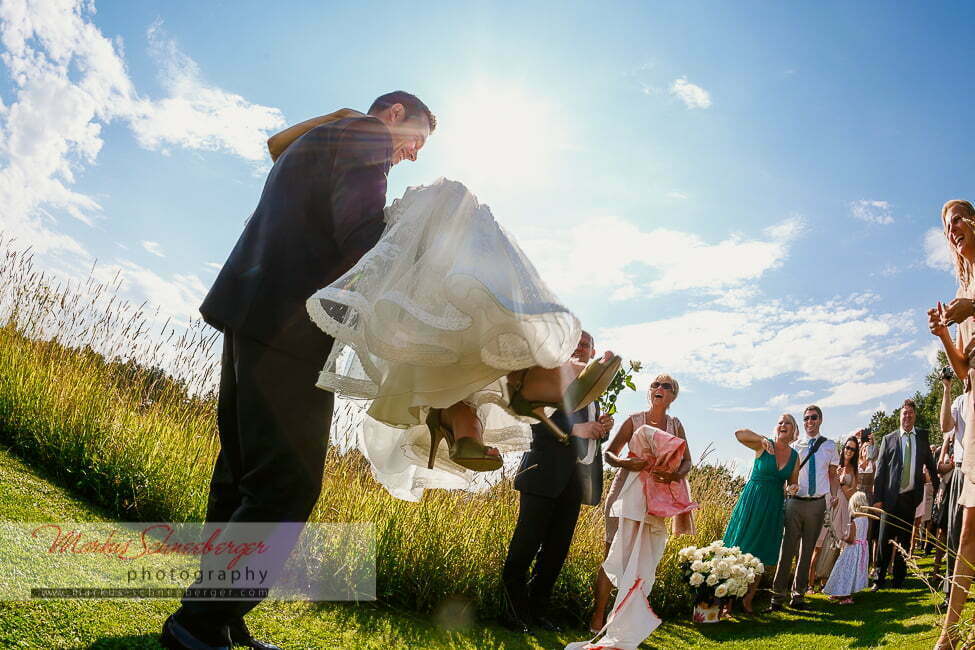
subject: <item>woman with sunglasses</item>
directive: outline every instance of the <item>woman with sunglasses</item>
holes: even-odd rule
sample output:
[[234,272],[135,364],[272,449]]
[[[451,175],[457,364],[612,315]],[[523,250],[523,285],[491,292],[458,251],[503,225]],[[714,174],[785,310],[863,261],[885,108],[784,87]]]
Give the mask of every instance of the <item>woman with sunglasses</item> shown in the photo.
[[[857,491],[860,449],[860,439],[854,434],[845,441],[840,457],[840,465],[836,472],[839,486],[836,505],[830,510],[829,525],[824,527],[817,541],[810,564],[809,584],[813,591],[819,592],[831,574],[835,557],[826,562],[819,562],[828,536],[828,531],[832,529],[834,543],[847,539],[851,520],[849,509],[849,499]],[[838,547],[830,550],[838,551]],[[838,557],[839,552],[833,554]]]
[[[945,305],[940,302],[928,312],[930,332],[940,339],[956,377],[967,380],[962,419],[966,422],[975,422],[975,402],[970,388],[975,372],[975,287],[975,207],[970,201],[950,200],[944,204],[941,213],[942,227],[959,286],[955,299]],[[965,454],[960,469],[964,477],[958,503],[963,509],[961,531],[948,609],[941,634],[935,647],[939,650],[958,647],[959,641],[958,620],[967,598],[975,564],[975,454]],[[962,446],[975,448],[975,426],[969,426],[965,430]],[[954,324],[958,325],[957,341],[953,341],[948,328]]]
[[[786,412],[780,416],[774,431],[774,438],[768,438],[746,429],[735,431],[737,441],[756,452],[751,474],[733,510],[723,536],[726,547],[738,546],[742,551],[758,557],[768,570],[776,565],[783,536],[784,514],[783,508],[785,483],[791,478],[790,483],[796,483],[798,476],[798,453],[790,446],[797,436],[798,428],[794,417]],[[746,613],[753,614],[752,604],[761,576],[756,576],[742,602],[742,607]]]
[[[604,452],[604,459],[606,463],[619,469],[611,485],[605,504],[605,537],[604,560],[608,553],[619,526],[619,517],[610,516],[611,509],[630,473],[642,471],[646,465],[646,460],[621,456],[623,447],[628,444],[635,430],[644,425],[649,425],[686,440],[685,432],[680,420],[668,414],[669,407],[679,394],[679,383],[670,375],[660,374],[651,384],[648,392],[649,410],[635,414],[626,419]],[[604,570],[600,567],[594,586],[595,607],[590,622],[591,632],[596,635],[606,624],[606,612],[612,585]],[[653,479],[661,483],[670,483],[682,480],[691,469],[692,462],[689,450],[685,449],[684,459],[679,467],[672,473],[656,472]],[[665,528],[663,534],[664,540],[668,537]]]

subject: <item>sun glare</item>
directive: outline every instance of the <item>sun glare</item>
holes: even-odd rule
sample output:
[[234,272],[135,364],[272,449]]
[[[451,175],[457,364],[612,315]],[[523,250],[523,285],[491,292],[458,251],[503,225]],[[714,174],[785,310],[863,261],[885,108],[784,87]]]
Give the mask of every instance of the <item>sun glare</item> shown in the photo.
[[554,106],[548,101],[517,88],[479,86],[462,95],[450,106],[448,119],[444,120],[441,135],[449,162],[448,168],[458,179],[468,182],[487,182],[504,185],[545,180],[549,175],[553,160],[564,143]]

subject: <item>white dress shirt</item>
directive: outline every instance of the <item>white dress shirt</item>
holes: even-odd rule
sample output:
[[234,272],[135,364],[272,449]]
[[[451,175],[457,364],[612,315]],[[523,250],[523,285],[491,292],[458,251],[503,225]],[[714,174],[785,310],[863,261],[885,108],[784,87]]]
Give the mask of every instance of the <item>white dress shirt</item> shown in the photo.
[[964,453],[964,448],[963,443],[966,424],[962,416],[964,409],[964,399],[967,393],[963,393],[955,398],[951,406],[951,413],[955,426],[953,430],[954,440],[954,463],[960,463],[963,461]]
[[[798,484],[799,488],[797,495],[801,497],[813,496],[814,497],[823,496],[829,494],[830,490],[828,470],[830,465],[839,466],[839,459],[835,441],[826,438],[821,444],[815,456],[815,477],[810,477],[810,467],[811,461],[805,463],[800,471]],[[805,461],[811,446],[819,437],[825,437],[821,434],[815,438],[809,437],[804,431],[797,440],[790,445],[796,450],[799,456],[799,462]],[[809,489],[811,480],[815,480],[811,496]]]

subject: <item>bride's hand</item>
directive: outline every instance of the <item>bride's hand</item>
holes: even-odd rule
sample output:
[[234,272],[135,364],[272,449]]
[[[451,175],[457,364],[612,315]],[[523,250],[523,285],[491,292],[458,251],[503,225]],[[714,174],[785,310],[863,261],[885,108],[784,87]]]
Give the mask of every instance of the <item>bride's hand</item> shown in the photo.
[[975,302],[967,298],[956,298],[950,302],[944,307],[943,316],[943,320],[945,324],[955,324],[960,323],[975,315]]
[[632,471],[641,471],[646,467],[647,461],[640,458],[630,458],[626,459],[620,460],[620,467]]

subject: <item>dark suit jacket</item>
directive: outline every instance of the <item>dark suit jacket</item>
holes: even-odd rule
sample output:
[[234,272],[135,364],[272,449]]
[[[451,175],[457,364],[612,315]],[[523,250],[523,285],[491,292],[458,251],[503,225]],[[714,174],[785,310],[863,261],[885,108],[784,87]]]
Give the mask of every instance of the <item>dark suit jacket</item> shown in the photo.
[[[603,472],[601,448],[598,440],[593,462],[587,466],[576,461],[586,458],[589,440],[570,435],[570,445],[564,445],[557,440],[546,425],[539,423],[532,427],[532,442],[530,450],[524,453],[513,485],[516,490],[554,499],[567,487],[570,481],[577,481],[581,489],[582,503],[589,505],[597,505],[601,499]],[[566,433],[571,433],[572,425],[588,421],[587,408],[568,415],[559,409],[550,416]]]
[[[900,439],[900,429],[885,435],[881,443],[874,484],[874,502],[881,501],[885,512],[892,512],[900,493],[900,479],[903,466]],[[917,507],[923,497],[924,481],[922,468],[927,467],[935,492],[939,485],[939,477],[935,461],[931,453],[927,433],[915,427],[914,452],[914,487],[908,494],[913,508]]]
[[392,138],[384,124],[372,116],[347,118],[313,128],[284,151],[270,171],[260,201],[200,308],[204,320],[221,331],[228,329],[304,358],[323,362],[332,341],[310,321],[304,302],[317,290],[337,279],[377,242],[383,232],[387,179],[392,153]]

